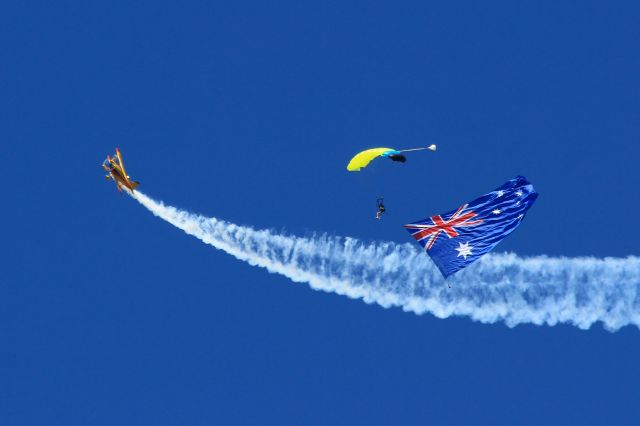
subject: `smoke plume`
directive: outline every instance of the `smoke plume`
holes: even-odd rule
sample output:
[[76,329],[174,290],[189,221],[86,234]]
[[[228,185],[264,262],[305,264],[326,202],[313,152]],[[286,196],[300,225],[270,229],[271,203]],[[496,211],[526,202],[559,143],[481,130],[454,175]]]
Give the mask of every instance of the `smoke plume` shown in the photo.
[[509,327],[524,323],[553,325],[566,322],[585,330],[599,320],[609,330],[614,331],[626,325],[640,326],[640,257],[614,258],[519,257],[513,254],[489,254],[448,280],[449,288],[429,258],[413,244],[398,244],[390,242],[363,243],[354,238],[329,236],[299,237],[279,234],[268,230],[260,230],[194,214],[166,205],[136,191],[132,196],[155,215],[196,238],[245,262],[285,276],[295,282],[306,282],[314,289],[361,299],[387,308],[395,306],[417,314],[429,313],[437,317],[464,316],[485,323],[505,322]]

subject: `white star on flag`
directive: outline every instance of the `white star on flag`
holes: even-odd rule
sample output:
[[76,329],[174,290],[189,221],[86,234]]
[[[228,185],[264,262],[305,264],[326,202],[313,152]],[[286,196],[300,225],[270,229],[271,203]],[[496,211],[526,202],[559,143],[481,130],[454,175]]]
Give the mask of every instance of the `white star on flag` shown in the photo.
[[519,197],[523,195],[523,192],[520,190],[518,190],[515,194]]
[[497,192],[497,197],[502,197],[504,195],[504,191],[500,190],[498,191]]
[[497,215],[501,213],[501,210],[500,209],[496,209],[491,212],[495,215]]
[[458,257],[462,256],[466,260],[468,256],[472,254],[472,249],[473,247],[469,245],[468,241],[467,243],[461,244],[463,243],[459,243],[459,247],[455,249],[459,254],[456,256]]

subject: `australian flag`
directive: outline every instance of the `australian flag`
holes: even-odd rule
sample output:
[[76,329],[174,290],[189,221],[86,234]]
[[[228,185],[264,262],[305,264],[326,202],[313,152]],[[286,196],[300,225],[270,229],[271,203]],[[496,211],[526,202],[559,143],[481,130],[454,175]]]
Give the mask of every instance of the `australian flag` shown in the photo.
[[491,192],[461,206],[456,210],[405,225],[404,226],[411,234],[426,250],[445,278],[470,264],[491,250],[502,240],[517,228],[522,221],[526,213],[538,196],[533,187],[524,177],[518,176]]

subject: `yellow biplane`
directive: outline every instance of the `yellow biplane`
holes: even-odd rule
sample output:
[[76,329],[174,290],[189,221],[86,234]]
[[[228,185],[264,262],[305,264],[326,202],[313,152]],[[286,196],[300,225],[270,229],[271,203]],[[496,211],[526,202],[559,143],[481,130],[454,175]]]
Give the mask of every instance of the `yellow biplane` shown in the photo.
[[116,153],[114,157],[108,156],[106,160],[102,163],[102,167],[109,173],[105,176],[107,180],[112,180],[116,183],[118,191],[122,192],[122,186],[133,192],[140,184],[138,181],[131,181],[125,170],[121,154],[118,148],[116,148]]

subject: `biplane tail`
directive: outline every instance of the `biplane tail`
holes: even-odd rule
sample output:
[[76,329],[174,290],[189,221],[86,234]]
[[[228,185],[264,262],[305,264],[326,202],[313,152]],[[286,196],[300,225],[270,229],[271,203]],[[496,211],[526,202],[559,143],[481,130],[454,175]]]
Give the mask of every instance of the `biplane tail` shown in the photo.
[[140,182],[138,181],[132,181],[131,184],[132,190],[136,189],[140,184]]

